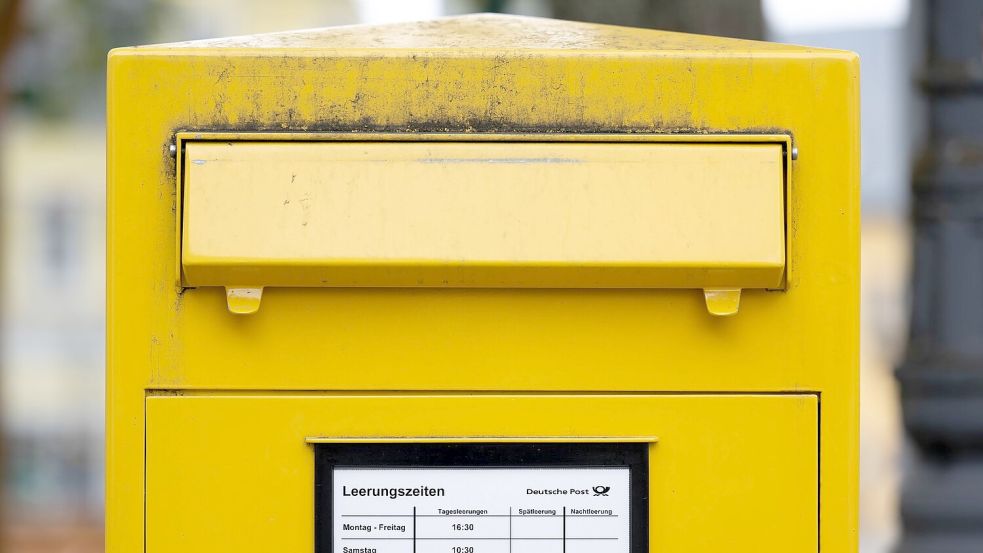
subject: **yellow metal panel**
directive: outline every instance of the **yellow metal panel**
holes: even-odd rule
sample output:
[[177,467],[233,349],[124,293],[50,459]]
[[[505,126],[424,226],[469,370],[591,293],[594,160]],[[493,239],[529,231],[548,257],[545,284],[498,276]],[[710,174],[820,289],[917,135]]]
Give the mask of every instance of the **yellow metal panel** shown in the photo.
[[[108,61],[107,189],[107,553],[144,551],[146,394],[156,389],[175,394],[296,393],[307,390],[494,390],[506,392],[814,392],[821,395],[820,532],[823,552],[849,553],[857,547],[859,184],[859,60],[852,53],[640,30],[509,18],[494,20],[454,20],[115,50]],[[702,298],[686,290],[271,289],[256,317],[234,318],[224,311],[221,289],[179,287],[179,166],[168,150],[175,137],[217,132],[234,137],[243,132],[298,137],[465,134],[486,137],[575,135],[678,138],[756,134],[792,136],[800,156],[789,164],[786,292],[744,291],[740,316],[724,320],[707,317]],[[233,418],[224,419],[231,432],[195,435],[195,421],[184,418],[186,435],[220,444],[249,440]],[[757,466],[773,469],[771,449],[758,448]],[[740,489],[743,474],[724,472],[730,483]],[[736,406],[732,420],[746,420]],[[396,419],[423,413],[399,412]]]
[[780,286],[785,260],[783,146],[775,144],[539,143],[329,142],[189,142],[185,152],[183,268],[187,286],[401,286],[704,287],[768,288]]
[[814,395],[738,395],[692,396],[598,395],[591,396],[415,395],[396,394],[380,396],[155,396],[147,399],[147,553],[201,553],[217,551],[307,553],[313,550],[313,454],[307,435],[424,437],[559,436],[577,437],[659,435],[659,442],[650,446],[650,552],[815,553],[818,545],[818,401]]

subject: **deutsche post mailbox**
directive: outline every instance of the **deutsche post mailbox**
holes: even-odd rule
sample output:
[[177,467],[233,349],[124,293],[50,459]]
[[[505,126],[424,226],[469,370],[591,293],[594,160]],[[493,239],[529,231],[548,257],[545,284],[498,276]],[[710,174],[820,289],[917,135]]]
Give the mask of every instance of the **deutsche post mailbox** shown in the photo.
[[109,59],[107,550],[112,553],[266,552],[299,553],[628,553],[853,551],[856,545],[858,302],[858,62],[846,52],[539,19],[482,15],[375,27],[349,27],[114,50]]

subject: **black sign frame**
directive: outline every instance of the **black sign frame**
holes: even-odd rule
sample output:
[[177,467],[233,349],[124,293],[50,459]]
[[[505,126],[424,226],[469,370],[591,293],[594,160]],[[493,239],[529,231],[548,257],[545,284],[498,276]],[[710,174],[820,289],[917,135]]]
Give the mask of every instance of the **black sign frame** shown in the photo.
[[630,553],[648,553],[649,487],[649,444],[614,442],[586,443],[571,442],[553,443],[420,443],[393,442],[389,443],[313,443],[315,468],[314,495],[315,553],[333,553],[333,469],[338,468],[396,468],[401,467],[424,468],[496,467],[501,468],[626,467],[630,470]]

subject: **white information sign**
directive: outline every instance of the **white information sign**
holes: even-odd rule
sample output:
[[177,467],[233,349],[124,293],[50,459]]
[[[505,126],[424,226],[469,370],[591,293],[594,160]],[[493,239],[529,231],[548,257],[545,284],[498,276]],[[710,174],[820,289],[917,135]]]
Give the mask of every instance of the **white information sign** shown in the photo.
[[333,471],[333,553],[630,553],[630,472],[627,467],[553,468],[378,468],[336,467]]

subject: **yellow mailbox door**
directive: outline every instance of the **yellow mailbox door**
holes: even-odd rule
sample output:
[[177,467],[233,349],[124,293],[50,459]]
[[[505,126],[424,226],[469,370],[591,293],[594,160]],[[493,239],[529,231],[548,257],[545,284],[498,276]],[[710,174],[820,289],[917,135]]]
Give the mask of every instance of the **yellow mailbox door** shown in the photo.
[[[458,547],[489,551],[638,551],[651,541],[665,551],[813,551],[818,539],[818,402],[816,396],[584,395],[492,395],[476,397],[348,395],[344,396],[154,397],[147,400],[147,551],[282,550],[310,551],[313,537],[320,537],[317,549],[327,551],[451,551]],[[340,479],[345,471],[369,475],[351,480],[374,492],[433,490],[439,496],[343,497],[338,487],[313,493],[312,482]],[[330,446],[344,461],[332,467],[311,463],[311,449]],[[466,451],[467,469],[448,470],[447,447]],[[597,456],[620,454],[641,450],[641,466]],[[316,505],[327,511],[333,506],[338,524],[315,523]],[[495,466],[486,468],[476,456],[497,455],[492,448],[504,449],[509,459],[495,458]],[[250,429],[246,436],[225,430],[239,424]],[[573,452],[585,455],[584,464],[569,465]],[[398,454],[411,450],[410,467]],[[548,457],[534,458],[536,451],[546,451]],[[216,448],[228,454],[215,460]],[[599,495],[594,486],[610,488]]]
[[111,553],[269,552],[300,553],[537,553],[844,552],[856,550],[859,160],[857,59],[846,52],[531,18],[480,15],[375,27],[351,27],[119,49],[109,54],[108,151],[107,551]]

